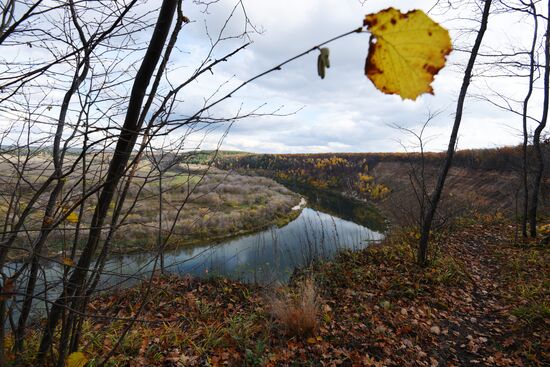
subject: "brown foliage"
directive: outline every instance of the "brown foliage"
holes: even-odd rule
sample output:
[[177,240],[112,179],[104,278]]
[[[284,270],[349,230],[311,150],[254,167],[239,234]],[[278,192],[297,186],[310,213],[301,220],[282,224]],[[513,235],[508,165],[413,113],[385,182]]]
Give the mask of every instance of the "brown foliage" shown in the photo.
[[[548,366],[550,361],[548,344],[550,319],[548,285],[549,280],[550,248],[535,242],[520,244],[514,242],[514,227],[501,217],[487,216],[470,216],[459,221],[453,229],[436,234],[436,256],[428,268],[416,267],[409,245],[414,239],[414,234],[393,232],[382,245],[370,247],[364,251],[344,253],[333,261],[319,264],[312,270],[297,273],[295,280],[313,271],[316,282],[298,284],[291,282],[292,291],[281,297],[280,309],[290,316],[289,306],[298,304],[319,305],[320,311],[297,314],[318,315],[314,336],[287,335],[275,328],[269,317],[274,313],[272,298],[259,296],[267,289],[218,278],[205,280],[176,277],[155,278],[151,287],[151,294],[138,321],[110,362],[118,366],[201,366],[205,365],[328,366],[338,365],[377,366]],[[110,351],[124,326],[140,306],[147,283],[93,300],[90,307],[90,317],[85,323],[82,349],[95,363]],[[35,366],[31,361],[22,360],[21,365]]]

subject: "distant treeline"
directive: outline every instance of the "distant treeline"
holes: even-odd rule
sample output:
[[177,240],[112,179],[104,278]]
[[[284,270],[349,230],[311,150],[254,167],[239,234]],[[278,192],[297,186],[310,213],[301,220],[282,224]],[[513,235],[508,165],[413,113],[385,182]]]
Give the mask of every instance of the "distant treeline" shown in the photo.
[[187,153],[183,156],[185,157],[184,162],[190,164],[208,164],[214,161],[222,161],[227,158],[237,158],[246,156],[251,154],[244,152],[240,151],[218,150],[202,150],[200,151],[195,151]]
[[283,183],[305,185],[318,189],[352,193],[364,199],[380,199],[389,193],[389,188],[377,182],[370,172],[369,160],[365,155],[357,154],[261,154],[257,155],[226,156],[216,160],[216,165],[221,168],[229,170],[246,171],[254,171],[259,174],[272,177]]
[[[398,187],[403,186],[399,181],[407,180],[407,172],[395,172],[388,177],[388,164],[398,163],[393,169],[400,171],[408,171],[413,167],[420,167],[423,161],[428,170],[427,181],[433,183],[445,153],[428,152],[423,154],[417,153],[333,153],[311,154],[246,154],[220,155],[215,161],[216,166],[223,169],[243,172],[252,171],[258,174],[274,178],[282,183],[306,185],[316,188],[341,192],[360,199],[373,200],[383,199]],[[472,175],[487,172],[494,172],[499,177],[519,177],[522,167],[522,146],[487,149],[474,149],[458,151],[455,156],[454,167],[472,170]],[[550,162],[550,144],[544,144],[545,161]],[[533,148],[528,148],[528,162],[535,162]],[[378,164],[385,164],[384,173],[377,169]]]
[[[444,153],[432,152],[427,152],[422,155],[416,152],[412,153],[326,153],[304,154],[241,154],[221,156],[215,162],[221,168],[240,168],[282,170],[293,168],[300,161],[329,159],[334,157],[346,160],[351,166],[364,169],[365,165],[373,169],[379,162],[396,162],[419,163],[424,159],[425,163],[432,164],[441,163],[444,157]],[[456,152],[453,163],[454,167],[459,167],[486,170],[507,171],[505,172],[516,171],[522,167],[522,151],[521,146],[509,146],[496,148],[460,150]],[[550,144],[542,144],[546,163],[550,161]],[[534,158],[534,149],[530,146],[528,150],[528,161],[532,162]]]

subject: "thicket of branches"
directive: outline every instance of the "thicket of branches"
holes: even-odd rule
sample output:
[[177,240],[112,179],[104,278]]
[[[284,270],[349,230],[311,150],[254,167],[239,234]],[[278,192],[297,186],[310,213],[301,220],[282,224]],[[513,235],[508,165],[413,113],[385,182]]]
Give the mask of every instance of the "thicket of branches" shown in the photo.
[[[36,363],[41,364],[48,358],[51,364],[64,365],[66,356],[79,349],[83,320],[101,315],[90,315],[87,305],[102,276],[108,273],[104,267],[116,232],[120,230],[153,182],[158,188],[158,254],[152,258],[153,268],[162,268],[162,253],[173,232],[178,217],[194,190],[205,176],[208,167],[180,183],[183,193],[177,202],[170,202],[171,220],[163,218],[163,175],[169,170],[182,165],[200,145],[201,139],[222,123],[225,130],[231,122],[256,113],[239,111],[233,116],[217,117],[210,109],[224,97],[205,96],[204,103],[190,114],[175,113],[185,92],[199,77],[208,77],[215,68],[245,48],[250,26],[242,3],[238,0],[217,34],[209,32],[210,46],[206,56],[183,81],[173,84],[170,59],[179,51],[177,45],[183,29],[189,22],[180,0],[164,0],[159,10],[146,1],[94,1],[7,1],[2,6],[2,21],[0,25],[0,46],[4,51],[0,61],[0,112],[2,121],[0,160],[2,166],[0,264],[3,277],[0,302],[0,353],[5,352],[6,330],[12,333],[14,353],[21,354],[27,350],[26,341],[34,314],[47,319],[37,352]],[[229,23],[236,17],[244,20],[238,32],[229,31]],[[51,264],[61,265],[62,272],[54,275],[48,269]],[[205,11],[216,2],[195,2]],[[232,40],[243,40],[227,52]]]

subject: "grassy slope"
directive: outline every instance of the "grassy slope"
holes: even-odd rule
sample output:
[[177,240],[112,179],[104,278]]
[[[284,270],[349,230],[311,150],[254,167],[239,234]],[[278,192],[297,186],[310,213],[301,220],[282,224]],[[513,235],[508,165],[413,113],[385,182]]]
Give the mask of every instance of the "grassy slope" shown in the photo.
[[[211,168],[203,178],[204,166],[191,166],[185,165],[169,171],[163,176],[163,237],[167,235],[173,223],[176,223],[168,247],[178,247],[213,241],[259,230],[272,225],[284,225],[297,216],[298,212],[290,209],[300,201],[300,197],[269,178],[246,176]],[[156,248],[158,227],[159,189],[158,180],[154,178],[144,182],[150,168],[144,163],[130,188],[124,211],[133,206],[120,228],[115,235],[113,251],[120,253],[149,250]],[[63,231],[53,231],[47,244],[49,254],[54,255],[73,245],[71,236],[76,224],[65,221],[62,225]],[[86,202],[82,220],[84,229],[81,230],[80,238],[86,238],[87,231],[95,206],[95,196]],[[26,229],[31,231],[40,229],[43,212],[40,204],[26,223]],[[11,258],[25,257],[27,252],[23,250],[10,253]],[[7,204],[0,204],[0,216],[5,216]],[[22,236],[20,245],[25,246],[30,242]],[[178,212],[190,191],[191,193],[182,211]],[[10,187],[4,186],[2,194],[8,195]],[[47,196],[43,195],[42,201],[46,202]],[[112,215],[114,204],[108,214]],[[20,206],[25,202],[21,199]],[[30,189],[28,195],[33,194]]]
[[[272,180],[267,178],[240,175],[211,168],[208,174],[198,183],[199,176],[189,176],[179,173],[167,182],[170,189],[163,194],[165,201],[163,214],[165,230],[175,221],[174,235],[169,245],[175,247],[195,244],[207,241],[209,242],[262,229],[272,225],[282,225],[296,217],[299,212],[290,210],[300,201],[299,196]],[[158,206],[158,196],[153,194],[140,202],[133,211],[123,231],[119,231],[115,239],[120,252],[127,252],[133,249],[143,250],[144,244],[154,247],[156,235]],[[196,180],[191,185],[198,184],[179,215],[177,210],[188,190],[187,185],[192,180]],[[135,243],[135,238],[140,241]]]
[[[497,218],[476,218],[476,221],[464,221],[452,230],[437,236],[436,258],[432,266],[422,270],[415,266],[409,245],[412,240],[405,234],[390,236],[383,245],[355,253],[347,253],[295,278],[285,292],[297,292],[300,277],[314,277],[319,296],[318,327],[312,335],[294,335],[270,315],[274,291],[222,279],[202,280],[171,278],[156,279],[138,322],[113,359],[113,365],[156,365],[160,366],[227,365],[316,366],[320,365],[413,366],[542,366],[550,364],[549,344],[550,331],[550,247],[533,243],[523,246],[516,245],[513,238],[513,227]],[[85,327],[83,351],[91,357],[98,357],[109,350],[125,325],[124,321],[93,320]],[[90,306],[93,313],[124,318],[134,316],[141,305],[141,297],[149,287],[143,286],[97,300]]]

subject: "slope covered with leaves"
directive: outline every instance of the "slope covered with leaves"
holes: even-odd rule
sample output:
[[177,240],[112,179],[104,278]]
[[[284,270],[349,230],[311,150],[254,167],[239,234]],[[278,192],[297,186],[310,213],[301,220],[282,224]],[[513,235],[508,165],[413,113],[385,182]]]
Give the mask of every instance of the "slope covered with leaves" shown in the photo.
[[[437,254],[429,268],[420,269],[414,263],[407,234],[393,235],[383,244],[360,252],[343,254],[336,260],[296,274],[291,285],[276,290],[247,285],[223,279],[197,280],[172,277],[155,279],[151,287],[144,285],[94,301],[90,309],[101,318],[91,318],[85,326],[83,353],[94,362],[111,350],[127,324],[123,318],[137,316],[138,321],[115,352],[110,365],[134,366],[253,365],[284,366],[296,365],[355,366],[542,366],[550,364],[550,293],[550,250],[548,246],[535,243],[519,246],[514,243],[513,227],[494,218],[487,222],[477,218],[437,236]],[[299,297],[303,278],[314,279],[317,307],[301,310],[294,317],[311,317],[312,311],[317,321],[312,333],[286,328],[275,315],[273,293],[284,292],[291,298]],[[142,295],[150,291],[149,301],[142,303]]]

